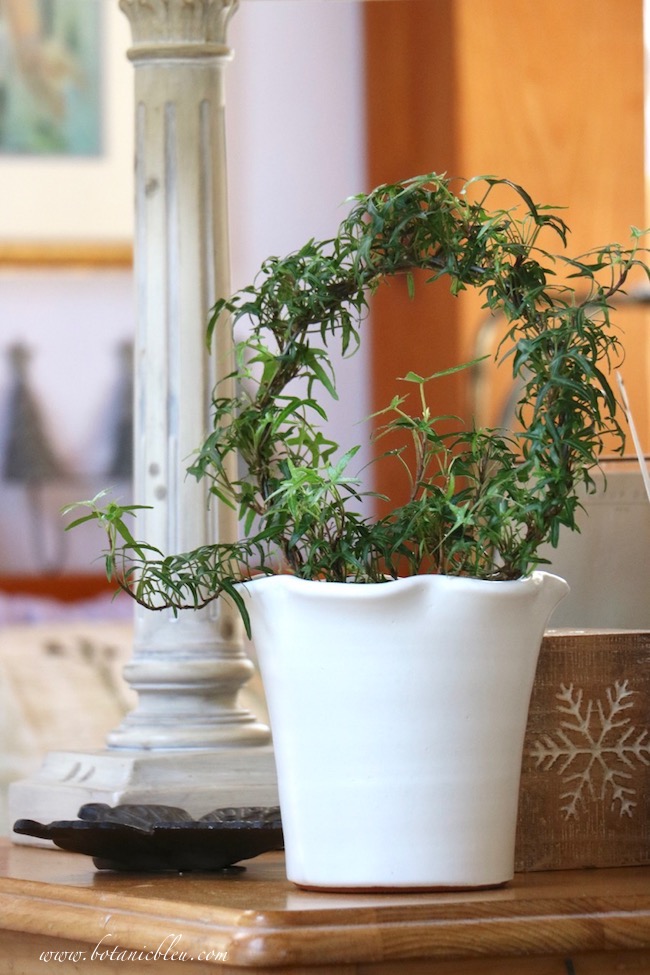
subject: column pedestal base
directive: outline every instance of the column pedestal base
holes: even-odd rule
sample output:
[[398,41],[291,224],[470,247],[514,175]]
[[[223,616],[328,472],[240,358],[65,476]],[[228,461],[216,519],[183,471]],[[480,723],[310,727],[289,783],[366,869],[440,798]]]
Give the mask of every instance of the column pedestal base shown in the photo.
[[[79,808],[86,803],[101,802],[113,806],[120,804],[164,804],[182,808],[197,818],[217,808],[248,806],[277,806],[278,798],[273,748],[268,746],[188,751],[177,750],[150,752],[122,749],[81,752],[53,752],[46,757],[40,769],[30,778],[11,784],[9,794],[10,823],[26,818],[45,823],[78,818]],[[52,846],[48,841],[12,834],[13,842],[41,846]]]

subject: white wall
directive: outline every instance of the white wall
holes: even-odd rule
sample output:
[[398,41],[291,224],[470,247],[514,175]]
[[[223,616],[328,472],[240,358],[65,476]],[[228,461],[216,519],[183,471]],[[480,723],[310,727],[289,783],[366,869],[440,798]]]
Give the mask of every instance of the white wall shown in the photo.
[[[347,198],[370,188],[366,186],[362,24],[359,0],[244,0],[232,23],[231,35],[235,57],[228,74],[228,128],[232,271],[234,290],[251,282],[261,262],[271,254],[282,255],[300,247],[312,237],[326,239],[333,235],[348,209]],[[367,346],[350,358],[336,363],[338,402],[326,402],[332,437],[344,447],[366,443],[368,426],[357,426],[370,412],[367,384]],[[367,447],[355,459],[360,470],[370,458]]]
[[231,193],[233,277],[235,288],[245,284],[261,261],[271,253],[287,253],[311,238],[332,235],[345,212],[344,199],[365,189],[364,124],[361,17],[360,3],[328,0],[244,0],[232,22],[230,34],[235,54],[228,75],[228,104],[229,176]]
[[[50,445],[69,476],[38,491],[27,491],[21,485],[0,480],[0,572],[37,572],[51,569],[57,561],[69,570],[98,568],[91,565],[99,539],[98,534],[63,534],[59,510],[66,502],[92,496],[107,484],[107,470],[114,440],[115,399],[119,392],[119,343],[132,338],[134,326],[131,273],[119,271],[54,271],[21,271],[0,273],[0,473],[6,456],[11,378],[8,350],[13,343],[22,342],[32,350],[28,371],[29,387],[39,407],[42,424]],[[113,485],[121,494],[128,493],[128,483]],[[42,536],[42,546],[34,537],[34,527]]]
[[[228,70],[228,138],[233,287],[247,284],[266,255],[291,251],[311,237],[332,235],[344,213],[343,200],[365,187],[363,96],[361,88],[362,49],[360,7],[354,0],[298,2],[294,0],[243,0],[229,31],[236,57]],[[116,352],[119,343],[133,334],[134,316],[131,274],[118,271],[0,271],[0,469],[6,435],[9,382],[7,348],[19,339],[33,349],[29,377],[54,448],[72,473],[71,481],[49,487],[39,499],[0,480],[0,572],[40,572],[65,549],[66,568],[80,570],[93,567],[98,535],[62,535],[59,508],[65,502],[88,496],[106,484],[105,468],[110,449],[110,404],[116,392],[117,371]],[[340,402],[333,413],[333,436],[347,445],[359,432],[348,433],[352,420],[368,415],[362,355],[346,363],[340,379]],[[46,552],[36,552],[28,526],[41,516]],[[124,138],[129,138],[131,119],[127,118]],[[123,71],[132,70],[125,60]]]

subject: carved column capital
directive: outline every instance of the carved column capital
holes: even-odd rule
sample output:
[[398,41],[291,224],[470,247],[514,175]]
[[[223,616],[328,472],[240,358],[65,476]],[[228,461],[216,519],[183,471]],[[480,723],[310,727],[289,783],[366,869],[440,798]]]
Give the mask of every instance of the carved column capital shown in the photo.
[[184,57],[199,52],[217,54],[223,49],[223,53],[227,53],[226,38],[228,23],[238,6],[240,0],[119,0],[119,5],[130,21],[135,48],[130,56],[142,57],[180,49]]

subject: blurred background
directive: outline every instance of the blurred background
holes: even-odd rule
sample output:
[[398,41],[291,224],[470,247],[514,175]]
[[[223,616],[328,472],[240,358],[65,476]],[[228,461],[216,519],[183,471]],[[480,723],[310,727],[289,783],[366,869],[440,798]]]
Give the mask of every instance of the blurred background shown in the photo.
[[[235,56],[227,74],[227,116],[233,289],[249,283],[264,257],[293,250],[309,238],[332,235],[346,211],[345,199],[383,182],[435,170],[463,180],[479,173],[504,176],[524,185],[536,201],[562,206],[572,231],[569,250],[575,255],[608,240],[628,241],[630,225],[646,226],[646,14],[641,0],[539,0],[533,5],[494,0],[242,0],[228,32]],[[113,0],[33,0],[42,40],[40,61],[24,61],[17,46],[16,8],[26,12],[32,0],[2,0],[0,4],[0,592],[80,600],[104,590],[98,532],[64,534],[60,507],[110,486],[119,497],[130,497],[130,349],[135,326],[131,269],[133,70],[125,55],[130,42],[129,24]],[[401,281],[380,290],[360,353],[343,364],[339,382],[340,401],[331,411],[333,437],[345,445],[364,438],[365,418],[388,403],[397,390],[396,378],[413,368],[425,375],[471,358],[498,341],[500,323],[486,320],[476,293],[452,300],[443,288],[421,289],[410,302]],[[567,541],[555,565],[584,585],[582,566],[598,564],[606,593],[619,581],[610,608],[593,591],[593,577],[566,622],[571,625],[647,626],[650,608],[646,587],[650,508],[634,461],[629,461],[607,500],[599,497],[589,524],[598,530]],[[619,315],[627,356],[623,372],[644,451],[650,451],[648,324],[642,280]],[[432,388],[432,408],[493,424],[508,418],[511,388],[487,369],[452,376]],[[373,487],[397,499],[405,488],[398,466],[373,469]],[[87,119],[90,104],[97,110],[95,141],[79,139],[70,120]]]

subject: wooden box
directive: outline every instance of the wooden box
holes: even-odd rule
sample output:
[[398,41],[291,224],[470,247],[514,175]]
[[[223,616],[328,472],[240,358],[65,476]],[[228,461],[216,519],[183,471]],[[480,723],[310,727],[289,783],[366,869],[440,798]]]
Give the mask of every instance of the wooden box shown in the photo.
[[523,756],[515,869],[523,871],[650,864],[650,631],[550,631],[544,638],[532,696]]

